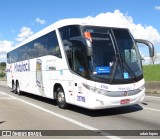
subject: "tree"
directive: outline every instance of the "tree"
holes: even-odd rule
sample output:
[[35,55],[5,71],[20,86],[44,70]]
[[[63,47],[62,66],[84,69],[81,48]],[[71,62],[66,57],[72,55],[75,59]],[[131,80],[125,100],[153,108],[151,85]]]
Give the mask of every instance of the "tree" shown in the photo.
[[6,66],[6,62],[2,62],[1,61],[0,66]]
[[159,57],[160,59],[160,56],[158,52],[157,53],[156,49],[154,49],[154,56],[150,58],[150,62],[151,64],[155,64],[156,61]]

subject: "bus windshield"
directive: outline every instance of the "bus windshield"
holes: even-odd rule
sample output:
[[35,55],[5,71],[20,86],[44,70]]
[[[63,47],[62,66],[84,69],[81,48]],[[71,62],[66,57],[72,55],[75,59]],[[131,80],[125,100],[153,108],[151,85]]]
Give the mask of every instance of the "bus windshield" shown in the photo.
[[140,55],[137,47],[135,44],[133,39],[128,30],[128,29],[111,28],[97,27],[84,27],[83,29],[84,37],[89,39],[90,40],[92,44],[93,54],[89,59],[89,66],[90,70],[94,77],[96,77],[100,79],[106,79],[113,83],[118,81],[118,83],[128,80],[135,81],[140,77],[142,77],[142,67],[140,59]]

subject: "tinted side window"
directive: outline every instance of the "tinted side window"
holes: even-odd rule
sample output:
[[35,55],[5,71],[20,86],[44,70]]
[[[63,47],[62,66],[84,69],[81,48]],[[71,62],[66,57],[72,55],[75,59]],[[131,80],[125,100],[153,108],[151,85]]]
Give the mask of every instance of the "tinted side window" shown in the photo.
[[65,48],[63,49],[65,49],[68,61],[69,64],[71,69],[72,69],[72,54],[70,53],[72,53],[69,47],[65,43],[70,41],[70,38],[74,37],[81,36],[80,30],[78,25],[69,25],[71,26],[66,26],[59,29],[59,30],[61,37],[63,43]]
[[10,51],[12,52],[8,53],[8,57],[7,62],[9,63],[13,63],[17,61],[18,57],[17,55],[19,54],[15,52],[17,51],[13,50],[15,51]]
[[34,56],[37,57],[43,56],[47,54],[47,48],[46,44],[48,43],[46,43],[47,39],[46,36],[46,35],[39,38],[34,41],[33,50]]
[[22,61],[27,59],[28,55],[28,54],[25,48],[27,46],[25,45],[21,46],[23,47],[18,48],[18,61]]
[[51,32],[39,38],[34,41],[34,53],[35,57],[38,57],[48,55],[53,55],[58,57],[61,58],[60,48],[59,47],[58,41],[55,30],[54,32]]
[[85,71],[85,59],[83,58],[85,58],[84,54],[83,49],[79,48],[75,48],[73,51],[73,70],[77,73],[83,76],[85,76],[86,72]]
[[34,50],[34,42],[33,41],[25,45],[24,50],[25,52],[26,50],[27,55],[26,56],[26,60],[29,59],[37,57],[36,56]]
[[16,62],[30,59],[47,55],[52,55],[56,56],[60,58],[62,58],[58,42],[58,41],[55,30],[45,35],[30,42],[12,51],[8,53],[7,60],[8,63],[12,63]]
[[48,55],[54,55],[60,58],[62,58],[59,45],[58,42],[57,35],[56,37],[56,32],[52,32],[48,34],[47,35],[47,49],[48,53],[47,51]]
[[70,40],[70,38],[82,35],[80,33],[79,26],[75,25],[70,25],[72,26],[66,26],[59,29],[61,36],[62,40]]

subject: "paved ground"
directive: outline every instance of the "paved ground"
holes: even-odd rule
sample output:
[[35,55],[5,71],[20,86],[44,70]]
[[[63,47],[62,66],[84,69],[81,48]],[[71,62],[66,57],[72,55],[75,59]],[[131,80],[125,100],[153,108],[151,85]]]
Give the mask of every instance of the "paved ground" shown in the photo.
[[[0,82],[4,84],[0,87],[0,139],[2,134],[4,139],[8,137],[3,136],[8,133],[8,134],[12,134],[12,139],[22,138],[19,136],[29,134],[30,132],[29,130],[37,132],[40,130],[45,131],[41,133],[41,132],[42,131],[38,132],[44,136],[43,138],[51,138],[50,134],[55,137],[51,137],[53,138],[60,139],[62,138],[75,139],[74,132],[80,130],[84,131],[86,130],[85,126],[81,126],[80,123],[75,121],[64,115],[58,113],[60,112],[57,111],[62,111],[56,105],[54,101],[34,96],[26,94],[22,95],[24,96],[19,96],[15,94],[11,91],[11,89],[5,87],[5,82]],[[87,139],[88,137],[83,136],[80,135],[75,137],[79,139],[82,138]],[[92,135],[91,139],[95,139],[98,137]],[[69,130],[69,132],[63,133],[64,130]],[[99,138],[102,139],[107,137],[100,136]],[[96,133],[92,132],[93,135]],[[66,137],[66,134],[70,134],[68,135]],[[56,108],[54,111],[54,107]],[[48,134],[45,136],[43,135]],[[29,137],[32,138],[34,137]]]
[[5,81],[0,81],[0,86],[7,86],[7,82]]
[[[139,136],[135,137],[127,136],[126,137],[122,136],[115,137],[109,136],[105,137],[99,136],[98,137],[94,136],[71,136],[77,130],[85,130],[85,131],[98,129],[99,130],[105,130],[103,133],[108,135],[109,130],[115,130],[117,131],[124,130],[122,134],[128,133],[136,131],[143,134],[143,130],[150,130],[147,133],[154,131],[152,130],[158,130],[160,133],[160,107],[159,109],[160,103],[160,97],[146,96],[144,101],[142,104],[128,107],[109,109],[92,111],[81,108],[75,106],[71,106],[65,110],[59,109],[56,104],[54,100],[47,99],[24,93],[21,97],[13,93],[9,87],[5,87],[6,82],[0,82],[1,86],[0,87],[0,130],[25,130],[23,131],[32,130],[51,130],[53,134],[57,130],[70,130],[70,136],[60,136],[62,135],[51,137],[52,138],[60,139],[63,138],[80,138],[84,139],[91,138],[98,138],[123,139],[121,138],[128,139],[137,138],[143,139],[144,136]],[[150,139],[153,136],[148,136],[144,138]],[[83,134],[85,132],[78,132]],[[160,137],[153,137],[157,139]],[[45,138],[50,138],[48,137],[42,137]],[[14,137],[16,139],[19,137]],[[60,134],[64,134],[63,132]],[[157,131],[154,132],[157,133]]]

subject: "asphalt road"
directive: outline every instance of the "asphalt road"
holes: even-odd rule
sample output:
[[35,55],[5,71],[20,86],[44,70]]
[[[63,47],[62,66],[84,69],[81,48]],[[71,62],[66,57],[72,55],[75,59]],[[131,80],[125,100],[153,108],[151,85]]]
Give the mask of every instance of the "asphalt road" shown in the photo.
[[[58,139],[65,138],[75,138],[77,134],[76,138],[88,139],[89,138],[105,138],[116,139],[141,138],[139,139],[148,138],[160,138],[160,101],[160,97],[152,96],[146,96],[143,104],[126,107],[110,109],[100,110],[89,110],[70,105],[68,109],[64,110],[58,108],[55,101],[25,93],[21,97],[11,92],[11,89],[4,86],[0,86],[0,135],[9,133],[5,131],[12,131],[11,134],[17,137],[2,137],[5,138],[23,138],[15,135],[19,134],[18,136],[31,134],[28,130],[36,131],[32,134],[43,135],[47,135],[41,138],[54,138]],[[159,137],[153,137],[150,135],[157,135],[158,133]],[[133,135],[141,134],[141,136],[133,136]],[[40,137],[26,137],[29,138],[38,138]],[[20,130],[18,134],[16,130]],[[113,129],[115,131],[109,131]],[[152,131],[156,129],[158,131]],[[149,136],[143,136],[146,134]],[[48,130],[46,131],[43,133],[44,130]],[[95,132],[90,132],[92,130]],[[70,130],[66,132],[66,130]],[[104,135],[106,136],[99,136]]]

